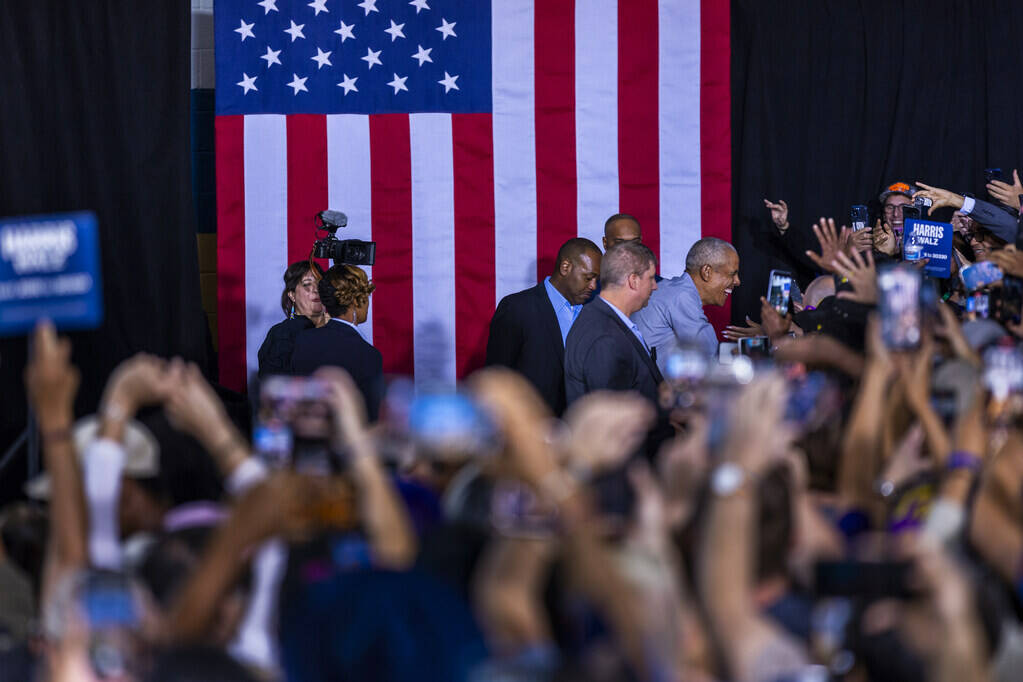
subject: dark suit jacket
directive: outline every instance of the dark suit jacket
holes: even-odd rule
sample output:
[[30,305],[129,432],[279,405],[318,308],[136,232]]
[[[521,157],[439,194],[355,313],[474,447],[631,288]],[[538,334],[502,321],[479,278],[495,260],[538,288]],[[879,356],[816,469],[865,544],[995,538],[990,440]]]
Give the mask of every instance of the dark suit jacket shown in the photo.
[[1018,225],[1017,217],[1008,210],[982,200],[976,199],[974,208],[968,216],[1000,238],[1010,243],[1015,243]]
[[584,306],[567,337],[565,357],[565,375],[566,397],[568,405],[586,393],[603,389],[636,391],[656,404],[658,403],[658,387],[663,379],[655,361],[632,332],[609,305],[597,296]]
[[307,375],[323,366],[336,366],[345,369],[351,376],[365,399],[369,420],[376,421],[384,391],[382,356],[378,350],[362,338],[358,331],[343,323],[331,320],[324,327],[308,329],[299,333],[295,342],[292,365],[296,375]]
[[491,320],[486,355],[486,366],[502,365],[522,373],[538,391],[555,415],[561,415],[566,407],[564,376],[564,347],[558,322],[544,283],[540,282],[537,286],[504,297],[500,302]]
[[662,443],[675,434],[668,420],[668,414],[659,407],[658,389],[663,379],[655,360],[610,306],[598,296],[583,307],[567,337],[565,357],[565,376],[566,398],[569,405],[585,394],[602,389],[638,392],[658,407],[658,417],[648,434],[644,447],[647,457],[654,460]]
[[296,337],[303,331],[314,327],[314,323],[307,316],[297,315],[293,318],[287,319],[270,328],[257,354],[258,362],[258,375],[261,379],[266,376],[275,374],[288,375],[293,374],[292,359]]

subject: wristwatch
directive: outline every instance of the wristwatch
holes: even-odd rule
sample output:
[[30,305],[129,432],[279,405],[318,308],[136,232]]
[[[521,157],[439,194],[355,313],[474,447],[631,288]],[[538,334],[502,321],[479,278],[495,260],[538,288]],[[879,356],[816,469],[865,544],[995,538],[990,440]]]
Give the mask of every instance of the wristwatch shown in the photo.
[[739,466],[731,462],[727,462],[720,465],[712,472],[710,480],[711,489],[714,494],[721,497],[727,497],[733,494],[741,488],[746,479],[746,475],[743,469]]

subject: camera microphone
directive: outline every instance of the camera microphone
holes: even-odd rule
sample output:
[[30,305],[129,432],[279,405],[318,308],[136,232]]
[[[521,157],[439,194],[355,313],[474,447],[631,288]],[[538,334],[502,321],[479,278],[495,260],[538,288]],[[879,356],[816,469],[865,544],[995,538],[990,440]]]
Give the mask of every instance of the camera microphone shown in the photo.
[[333,231],[339,228],[343,228],[347,226],[348,218],[342,211],[324,210],[316,215],[320,219],[323,228],[328,230]]

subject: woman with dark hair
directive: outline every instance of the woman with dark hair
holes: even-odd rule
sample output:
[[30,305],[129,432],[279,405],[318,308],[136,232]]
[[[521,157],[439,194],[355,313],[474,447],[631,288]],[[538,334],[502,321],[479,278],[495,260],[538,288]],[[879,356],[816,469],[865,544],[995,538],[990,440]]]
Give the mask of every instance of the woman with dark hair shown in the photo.
[[334,265],[319,282],[319,297],[330,319],[325,326],[302,331],[296,339],[293,365],[295,374],[309,374],[323,366],[336,366],[345,369],[352,377],[365,400],[370,421],[376,420],[383,391],[382,356],[378,350],[365,340],[356,325],[366,322],[370,297],[375,287],[361,268],[351,265]]
[[258,352],[258,371],[259,377],[276,374],[292,374],[292,355],[296,337],[303,330],[323,326],[329,319],[320,301],[317,285],[317,281],[322,275],[319,266],[308,261],[300,261],[289,265],[283,277],[285,286],[281,296],[281,307],[287,319],[270,328]]

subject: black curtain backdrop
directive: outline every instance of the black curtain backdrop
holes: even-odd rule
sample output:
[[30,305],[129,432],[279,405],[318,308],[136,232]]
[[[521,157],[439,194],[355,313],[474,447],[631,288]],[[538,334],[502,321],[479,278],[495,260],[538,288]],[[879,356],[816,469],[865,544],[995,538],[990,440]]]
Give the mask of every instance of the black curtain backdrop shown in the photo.
[[[860,202],[871,206],[871,225],[879,212],[877,197],[882,187],[898,180],[919,181],[986,198],[982,169],[1001,166],[1008,177],[1023,161],[1023,3],[1018,0],[908,0],[897,3],[861,0],[732,0],[733,240],[740,254],[742,286],[734,293],[732,319],[738,323],[746,313],[759,320],[759,297],[765,294],[769,270],[794,267],[803,284],[813,276],[812,263],[796,261],[792,254],[817,246],[809,226],[821,216],[833,216],[838,224],[849,224],[849,207]],[[793,233],[783,242],[776,235],[762,199],[787,200]]]
[[[190,6],[180,0],[88,0],[36,0],[0,4],[0,216],[91,209],[98,214],[101,239],[105,320],[99,331],[71,333],[75,361],[83,374],[76,410],[81,414],[94,411],[108,373],[119,361],[141,350],[205,362],[207,329],[200,302],[190,166]],[[26,356],[26,339],[0,339],[0,449],[4,449],[22,429],[26,418],[22,377]],[[23,460],[0,474],[0,496],[20,484],[25,470]]]

